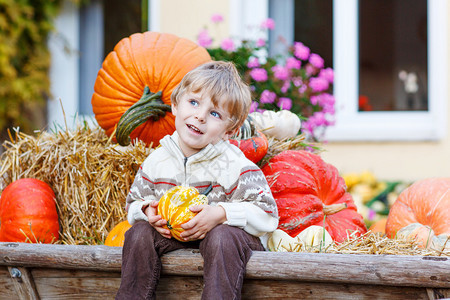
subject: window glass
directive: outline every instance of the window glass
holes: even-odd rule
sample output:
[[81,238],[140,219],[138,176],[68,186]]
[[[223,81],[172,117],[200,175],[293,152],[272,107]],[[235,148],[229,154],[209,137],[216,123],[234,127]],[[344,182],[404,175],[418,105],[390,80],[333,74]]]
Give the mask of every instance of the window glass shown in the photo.
[[359,0],[359,99],[358,111],[426,111],[428,107],[427,84],[427,0]]
[[329,67],[333,67],[333,17],[333,0],[295,0],[294,40],[301,42],[310,48],[312,52],[319,54],[325,61],[325,66]]
[[121,39],[137,32],[145,31],[146,27],[142,28],[143,21],[145,18],[146,13],[143,14],[142,5],[143,0],[129,0],[125,1],[121,0],[104,0],[104,51],[105,57]]

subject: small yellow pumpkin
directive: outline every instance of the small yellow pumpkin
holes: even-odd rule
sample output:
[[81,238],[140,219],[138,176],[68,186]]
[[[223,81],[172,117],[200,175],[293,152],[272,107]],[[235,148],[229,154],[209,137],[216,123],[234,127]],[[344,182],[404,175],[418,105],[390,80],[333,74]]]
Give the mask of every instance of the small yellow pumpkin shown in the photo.
[[167,220],[167,227],[170,231],[173,237],[180,241],[184,241],[179,235],[184,231],[180,226],[192,219],[197,214],[190,211],[189,207],[195,205],[208,204],[207,196],[198,193],[200,192],[194,187],[176,186],[167,191],[161,198],[158,205],[158,213],[163,219]]
[[104,245],[108,246],[119,247],[123,247],[125,237],[125,233],[131,226],[127,220],[125,220],[116,225],[110,232],[107,237],[105,241]]

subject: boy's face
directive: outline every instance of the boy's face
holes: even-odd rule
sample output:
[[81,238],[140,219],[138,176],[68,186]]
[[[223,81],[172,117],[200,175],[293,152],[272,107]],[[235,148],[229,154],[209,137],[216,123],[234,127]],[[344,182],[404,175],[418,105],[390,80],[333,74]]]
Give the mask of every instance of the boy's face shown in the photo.
[[229,124],[230,113],[221,107],[215,107],[209,95],[187,92],[179,98],[176,106],[172,104],[172,113],[176,116],[175,121],[175,126],[179,136],[179,143],[182,151],[185,156],[190,156],[198,152],[209,144],[215,144],[221,140],[227,139],[233,134],[229,129]]

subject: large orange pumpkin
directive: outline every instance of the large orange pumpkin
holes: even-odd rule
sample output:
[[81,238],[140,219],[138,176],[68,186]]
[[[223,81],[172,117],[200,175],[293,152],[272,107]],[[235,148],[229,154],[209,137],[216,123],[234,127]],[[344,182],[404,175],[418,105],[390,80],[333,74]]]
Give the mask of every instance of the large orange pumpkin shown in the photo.
[[170,112],[170,97],[173,90],[180,82],[186,73],[198,66],[211,60],[207,50],[189,40],[165,33],[147,32],[134,34],[121,40],[106,57],[95,81],[94,92],[91,100],[95,117],[99,125],[105,130],[107,135],[112,135],[118,123],[116,138],[120,145],[125,145],[137,138],[148,144],[158,145],[161,138],[175,130],[174,117]]
[[[415,234],[422,232],[422,235],[429,235],[431,228],[434,235],[450,235],[450,178],[429,178],[417,181],[403,191],[392,206],[389,213],[386,226],[386,233],[388,237],[395,237],[398,231],[411,224],[418,223],[427,228],[422,230],[416,227],[414,228]],[[422,240],[426,240],[426,237],[421,237]]]
[[358,235],[368,232],[362,217],[358,212],[351,196],[347,191],[344,179],[340,177],[337,168],[323,161],[320,156],[303,150],[288,150],[275,156],[262,168],[277,204],[279,215],[279,228],[294,237],[310,226],[314,225],[323,226],[330,234],[334,241],[339,242],[345,241],[351,233]]
[[7,242],[53,243],[59,239],[59,223],[55,200],[55,194],[48,184],[37,179],[31,178],[24,178],[15,181],[7,186],[2,192],[0,200],[0,241]]
[[106,239],[104,244],[107,246],[119,247],[123,247],[125,238],[125,233],[131,226],[127,220],[125,220],[116,225],[109,233]]
[[184,241],[180,235],[184,230],[180,226],[192,219],[197,214],[190,211],[189,207],[195,205],[206,204],[208,203],[207,196],[199,194],[198,190],[194,187],[175,186],[166,192],[159,201],[158,208],[158,213],[163,219],[167,220],[167,227],[170,231],[173,237],[180,241]]

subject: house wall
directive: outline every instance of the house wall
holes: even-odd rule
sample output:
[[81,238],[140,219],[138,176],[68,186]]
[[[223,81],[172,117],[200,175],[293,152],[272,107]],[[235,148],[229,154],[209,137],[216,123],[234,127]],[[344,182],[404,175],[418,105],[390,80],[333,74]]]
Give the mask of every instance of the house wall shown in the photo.
[[195,41],[200,30],[206,26],[211,34],[219,35],[223,38],[229,36],[229,31],[227,26],[218,25],[214,27],[211,21],[211,15],[219,13],[224,17],[224,20],[229,20],[229,1],[215,1],[193,0],[188,1],[178,0],[165,0],[160,2],[160,32],[171,33]]

